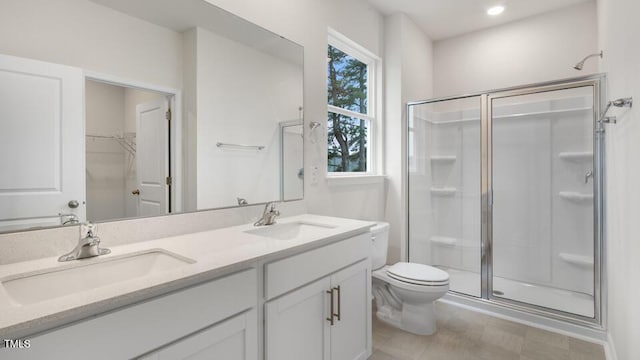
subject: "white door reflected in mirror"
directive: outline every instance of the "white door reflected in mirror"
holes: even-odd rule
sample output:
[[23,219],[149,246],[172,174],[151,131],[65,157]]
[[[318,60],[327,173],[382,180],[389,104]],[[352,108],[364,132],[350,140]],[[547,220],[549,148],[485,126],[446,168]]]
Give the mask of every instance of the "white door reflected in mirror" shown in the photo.
[[[69,199],[85,199],[83,152],[84,144],[82,134],[83,125],[82,108],[83,75],[81,69],[9,56],[0,55],[0,155],[0,231],[8,231],[16,228],[60,225],[71,218],[81,221],[85,221],[85,210],[83,206],[69,208]],[[76,200],[78,204],[84,202]]]
[[170,176],[168,162],[170,146],[168,140],[170,114],[168,100],[163,98],[156,100],[136,105],[136,131],[137,135],[136,158],[136,180],[138,192],[138,216],[162,215],[170,212]]

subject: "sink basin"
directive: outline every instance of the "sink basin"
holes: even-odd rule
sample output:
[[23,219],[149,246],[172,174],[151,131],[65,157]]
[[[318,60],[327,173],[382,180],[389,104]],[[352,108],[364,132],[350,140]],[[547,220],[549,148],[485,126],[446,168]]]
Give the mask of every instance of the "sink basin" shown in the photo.
[[76,293],[94,289],[123,281],[146,276],[194,263],[194,260],[160,249],[155,249],[134,253],[104,259],[80,260],[70,266],[55,268],[17,275],[0,279],[0,283],[6,292],[13,301],[22,305],[28,305]]
[[245,231],[245,233],[281,240],[291,240],[303,236],[308,236],[321,235],[329,229],[335,228],[335,226],[324,224],[308,222],[289,222],[291,223],[286,223],[264,226],[254,229]]

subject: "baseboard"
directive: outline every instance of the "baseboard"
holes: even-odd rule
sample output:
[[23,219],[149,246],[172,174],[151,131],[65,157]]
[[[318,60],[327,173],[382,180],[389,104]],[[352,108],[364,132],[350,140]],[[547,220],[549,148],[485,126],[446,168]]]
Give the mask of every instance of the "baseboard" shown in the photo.
[[607,341],[603,344],[605,352],[606,359],[609,360],[618,360],[618,358],[616,352],[614,343],[610,333],[608,333],[607,336]]

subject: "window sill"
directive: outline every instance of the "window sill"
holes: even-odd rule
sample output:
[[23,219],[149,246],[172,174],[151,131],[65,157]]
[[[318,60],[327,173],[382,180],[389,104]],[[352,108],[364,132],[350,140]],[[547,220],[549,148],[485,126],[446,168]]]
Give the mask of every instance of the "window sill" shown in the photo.
[[331,175],[326,177],[328,186],[340,186],[357,185],[374,184],[378,184],[383,183],[386,177],[385,175]]

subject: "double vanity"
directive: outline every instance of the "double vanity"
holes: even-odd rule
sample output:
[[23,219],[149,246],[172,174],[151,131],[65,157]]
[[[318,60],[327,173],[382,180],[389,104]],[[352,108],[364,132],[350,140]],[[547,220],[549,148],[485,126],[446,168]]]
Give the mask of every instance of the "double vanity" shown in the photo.
[[[56,256],[0,266],[0,338],[29,340],[26,347],[0,349],[0,357],[4,359],[65,358],[118,359],[122,358],[169,359],[191,357],[214,359],[326,359],[339,360],[366,359],[371,353],[371,249],[370,222],[305,214],[282,219],[270,226],[244,225],[110,247],[111,253],[85,259],[60,262]],[[109,247],[109,239],[104,239],[100,246]]]

